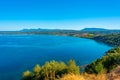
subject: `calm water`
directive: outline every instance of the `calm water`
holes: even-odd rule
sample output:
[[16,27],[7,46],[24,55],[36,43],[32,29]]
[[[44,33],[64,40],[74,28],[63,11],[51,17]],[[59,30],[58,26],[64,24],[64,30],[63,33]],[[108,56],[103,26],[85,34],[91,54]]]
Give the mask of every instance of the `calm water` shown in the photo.
[[87,64],[93,61],[97,58],[99,58],[104,55],[104,51],[105,52],[112,47],[99,43],[89,39],[70,37],[64,36],[60,36],[42,35],[11,35],[13,36],[8,35],[0,36],[0,80],[19,80],[21,76],[22,72],[28,69],[31,70],[35,65],[36,64],[44,64],[45,61],[53,60],[64,61],[66,62],[67,61],[70,59],[75,59],[78,65],[82,65]]

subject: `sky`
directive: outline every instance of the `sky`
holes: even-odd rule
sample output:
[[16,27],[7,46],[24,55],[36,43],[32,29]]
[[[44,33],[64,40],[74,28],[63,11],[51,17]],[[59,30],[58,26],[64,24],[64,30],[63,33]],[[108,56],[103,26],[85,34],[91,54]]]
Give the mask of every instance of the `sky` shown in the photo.
[[0,31],[4,31],[17,30],[34,28],[53,29],[70,29],[79,30],[85,28],[91,28],[89,27],[96,28],[117,29],[120,29],[120,0],[0,0]]

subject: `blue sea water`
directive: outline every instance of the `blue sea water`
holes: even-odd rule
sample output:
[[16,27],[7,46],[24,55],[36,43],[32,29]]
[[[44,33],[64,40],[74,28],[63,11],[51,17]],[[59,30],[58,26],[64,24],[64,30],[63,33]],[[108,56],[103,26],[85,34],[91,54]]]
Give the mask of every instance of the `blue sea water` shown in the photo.
[[97,42],[93,40],[81,38],[64,36],[43,35],[0,35],[0,80],[20,80],[21,76],[22,76],[22,72],[29,69],[30,70],[37,64],[43,65],[45,62],[46,61],[54,60],[67,62],[68,60],[73,59],[77,62],[78,65],[83,65],[88,64],[97,59],[98,58],[102,57],[105,53],[105,52],[111,48],[110,46],[100,43]]

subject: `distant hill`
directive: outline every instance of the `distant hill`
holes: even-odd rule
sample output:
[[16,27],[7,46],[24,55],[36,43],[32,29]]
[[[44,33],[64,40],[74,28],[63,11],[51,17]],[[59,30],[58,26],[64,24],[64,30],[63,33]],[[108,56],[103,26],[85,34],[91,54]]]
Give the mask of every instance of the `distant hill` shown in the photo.
[[83,32],[84,34],[84,32],[88,33],[97,34],[116,34],[120,33],[120,30],[118,29],[110,29],[98,28],[85,28],[80,31]]
[[63,35],[76,36],[76,35],[79,36],[85,34],[83,35],[90,34],[100,35],[107,34],[116,34],[120,33],[120,30],[115,29],[117,30],[114,29],[112,30],[101,28],[87,28],[80,30],[74,30],[60,29],[43,29],[39,28],[37,29],[25,29],[18,31],[0,31],[0,34],[50,34],[59,35]]
[[108,29],[100,28],[85,28],[80,31],[108,31]]
[[43,29],[40,28],[36,29],[24,29],[19,31],[26,32],[30,32],[33,31],[31,32],[35,31],[33,32],[45,31],[56,31],[58,29]]
[[[23,30],[20,30],[21,32],[63,32],[66,31],[69,32],[69,31],[78,31],[78,30],[66,30],[66,29],[41,29],[41,28],[38,28],[38,29],[23,29]],[[80,30],[79,31],[80,31]]]
[[108,29],[100,28],[85,28],[81,30],[71,30],[59,29],[43,29],[40,28],[36,29],[24,29],[20,31],[26,32],[37,31],[108,31]]

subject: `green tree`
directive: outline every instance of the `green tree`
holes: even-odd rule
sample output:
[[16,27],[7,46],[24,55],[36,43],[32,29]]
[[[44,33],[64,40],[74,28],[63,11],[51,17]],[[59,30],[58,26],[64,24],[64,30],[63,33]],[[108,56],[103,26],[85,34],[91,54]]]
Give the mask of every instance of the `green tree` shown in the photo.
[[32,80],[33,74],[33,73],[28,70],[24,72],[23,73],[22,79],[25,80]]
[[50,66],[49,62],[46,62],[42,67],[42,73],[44,80],[49,80],[49,76]]
[[56,75],[57,77],[61,77],[62,75],[67,73],[67,65],[63,62],[59,62],[58,66],[57,67]]
[[70,73],[79,74],[80,72],[79,66],[77,66],[74,60],[70,60],[68,63],[68,73]]
[[95,67],[95,72],[96,74],[101,73],[104,69],[104,67],[100,61]]
[[33,69],[34,75],[36,80],[40,78],[41,76],[41,67],[38,63]]
[[53,61],[47,62],[43,65],[42,66],[42,67],[37,64],[33,69],[33,73],[29,71],[25,71],[23,74],[23,80],[55,80],[63,75],[68,73],[79,74],[79,66],[77,66],[74,60],[70,60],[67,65],[63,62],[60,62],[52,60]]

